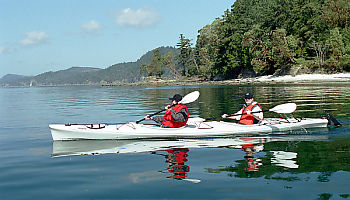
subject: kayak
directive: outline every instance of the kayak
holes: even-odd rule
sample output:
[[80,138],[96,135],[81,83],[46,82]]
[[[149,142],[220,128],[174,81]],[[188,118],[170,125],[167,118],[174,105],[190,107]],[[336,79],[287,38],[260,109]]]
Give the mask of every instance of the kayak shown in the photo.
[[279,142],[286,141],[290,142],[295,141],[324,141],[329,139],[328,136],[322,135],[280,135],[276,136],[268,136],[246,137],[220,138],[198,139],[188,139],[166,140],[84,140],[62,141],[54,141],[52,145],[52,157],[56,157],[80,155],[118,154],[137,153],[164,151],[171,149],[198,148],[228,148],[241,149],[250,146],[254,146],[259,147],[263,144],[271,142]]
[[318,118],[292,118],[284,119],[272,118],[266,119],[259,124],[249,125],[243,125],[231,122],[217,121],[205,121],[205,119],[200,118],[196,118],[190,118],[185,126],[178,128],[163,128],[153,124],[138,124],[134,122],[131,122],[123,124],[50,124],[49,127],[54,141],[59,140],[70,140],[89,139],[94,140],[125,139],[151,139],[164,138],[168,139],[177,138],[203,138],[229,136],[254,135],[282,132],[286,132],[296,130],[308,131],[305,129],[314,128],[326,128],[329,122],[328,119]]

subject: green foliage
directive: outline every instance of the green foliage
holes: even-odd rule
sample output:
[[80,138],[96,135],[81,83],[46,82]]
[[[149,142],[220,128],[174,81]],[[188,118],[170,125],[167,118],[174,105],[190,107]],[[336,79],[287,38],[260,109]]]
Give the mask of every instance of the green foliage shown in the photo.
[[345,70],[349,71],[350,37],[349,32],[350,14],[350,4],[345,0],[312,0],[308,1],[296,0],[237,0],[228,11],[227,9],[221,18],[217,18],[213,23],[202,28],[199,32],[197,40],[196,49],[200,75],[213,76],[220,74],[227,78],[232,78],[236,77],[245,69],[252,69],[258,74],[272,74],[281,69],[287,68],[293,65],[303,63],[310,63],[310,65],[323,68],[327,71],[337,70],[340,71]]
[[182,74],[182,76],[185,76],[190,68],[193,55],[192,50],[192,44],[190,39],[185,38],[183,34],[180,34],[180,40],[176,45],[180,52],[178,56],[177,55],[178,64],[181,68]]
[[286,30],[282,29],[278,29],[270,32],[266,35],[262,35],[258,34],[253,30],[245,34],[245,38],[243,42],[250,50],[254,57],[251,62],[254,70],[259,74],[263,75],[272,73],[278,69],[282,68],[294,62],[295,52],[294,50],[298,49],[296,44],[295,37],[286,37]]
[[153,53],[151,60],[149,64],[142,64],[141,71],[141,72],[145,72],[147,75],[148,76],[154,76],[161,77],[164,72],[162,60],[162,57],[160,53],[159,49],[156,49],[152,51]]
[[349,13],[350,8],[350,4],[348,0],[327,0],[324,5],[323,7],[323,11],[322,18],[325,22],[329,23],[333,26],[342,28],[349,27],[350,23],[350,11]]
[[328,40],[327,41],[330,48],[330,61],[331,59],[330,65],[333,66],[335,67],[333,68],[338,68],[336,67],[340,65],[339,64],[341,58],[344,54],[345,49],[345,45],[344,45],[342,36],[340,33],[338,28],[333,28],[335,29],[330,30],[330,36]]
[[181,77],[181,73],[179,73],[178,67],[175,63],[175,54],[171,52],[169,52],[164,56],[162,58],[162,63],[166,68],[170,70],[171,75],[177,79],[179,79]]
[[199,32],[195,49],[197,56],[198,54],[197,61],[198,65],[200,66],[199,69],[199,74],[208,78],[213,76],[214,70],[215,58],[217,58],[218,57],[219,49],[217,48],[220,41],[220,37],[219,32],[217,27],[218,27],[220,23],[220,19],[216,19],[213,23],[202,28]]

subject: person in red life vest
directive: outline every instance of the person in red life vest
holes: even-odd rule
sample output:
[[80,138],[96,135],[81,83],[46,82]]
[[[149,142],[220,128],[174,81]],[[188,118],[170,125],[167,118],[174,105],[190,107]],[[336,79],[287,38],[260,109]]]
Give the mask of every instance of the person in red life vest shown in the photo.
[[240,124],[249,125],[256,124],[263,120],[264,119],[262,109],[260,105],[255,101],[254,102],[254,98],[253,94],[249,93],[246,93],[244,96],[245,103],[242,108],[241,110],[234,114],[236,116],[229,116],[228,114],[224,114],[223,113],[222,118],[226,118],[238,120]]
[[166,112],[163,117],[159,116],[153,117],[146,116],[145,119],[149,119],[153,120],[158,123],[161,127],[168,128],[175,128],[184,126],[187,122],[189,117],[189,113],[186,105],[178,103],[182,100],[182,96],[180,94],[176,94],[171,98],[168,99],[172,101],[172,105],[165,106]]

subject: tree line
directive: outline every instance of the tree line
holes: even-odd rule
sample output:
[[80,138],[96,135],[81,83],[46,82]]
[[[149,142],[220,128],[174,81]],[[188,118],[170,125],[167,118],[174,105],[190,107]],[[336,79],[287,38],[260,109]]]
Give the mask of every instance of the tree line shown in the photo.
[[176,45],[178,53],[168,53],[162,56],[157,49],[155,49],[150,63],[143,64],[142,71],[146,76],[162,76],[166,68],[176,77],[198,75],[210,79],[220,75],[225,78],[236,78],[241,74],[245,72],[255,75],[268,75],[282,73],[297,67],[307,69],[311,71],[319,69],[325,72],[333,72],[350,71],[350,3],[346,0],[236,0],[229,10],[228,8],[221,17],[217,18],[210,24],[205,26],[198,31],[197,41],[194,45],[191,40],[180,34],[179,41]]

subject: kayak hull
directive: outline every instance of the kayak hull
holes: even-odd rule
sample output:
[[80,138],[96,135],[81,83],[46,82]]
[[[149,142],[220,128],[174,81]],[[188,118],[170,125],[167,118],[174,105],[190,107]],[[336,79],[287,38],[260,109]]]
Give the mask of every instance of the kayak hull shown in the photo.
[[299,130],[303,130],[311,128],[320,128],[327,127],[328,123],[328,119],[287,119],[268,119],[264,121],[264,123],[252,125],[243,125],[235,123],[216,121],[205,122],[199,118],[191,118],[186,126],[178,128],[162,128],[155,125],[151,125],[137,124],[132,122],[124,124],[114,124],[110,125],[104,124],[84,125],[54,124],[49,125],[51,131],[52,137],[54,141],[61,140],[69,140],[90,139],[94,140],[123,139],[141,139],[164,138],[201,138],[226,136],[243,135],[254,135]]

